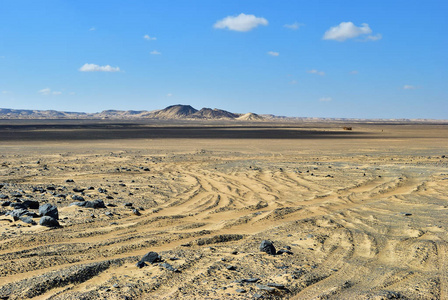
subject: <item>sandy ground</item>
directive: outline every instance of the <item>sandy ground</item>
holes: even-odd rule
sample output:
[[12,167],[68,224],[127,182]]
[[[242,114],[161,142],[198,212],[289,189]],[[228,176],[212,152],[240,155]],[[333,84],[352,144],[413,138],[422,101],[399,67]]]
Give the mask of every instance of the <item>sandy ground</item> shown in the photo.
[[[347,138],[230,138],[190,138],[55,140],[5,140],[0,143],[0,192],[14,201],[13,193],[20,192],[22,198],[58,205],[61,228],[52,229],[38,225],[32,226],[3,215],[10,207],[0,206],[0,299],[356,299],[448,299],[448,157],[448,125],[376,125],[362,124],[353,129],[366,134]],[[160,263],[138,268],[135,263],[148,251],[155,251],[178,272],[168,270]],[[97,209],[72,206],[72,195],[81,195],[87,200],[100,199],[113,206]],[[271,240],[277,250],[288,250],[291,254],[269,255],[258,250],[262,240]],[[45,192],[33,192],[33,187],[43,187]],[[72,188],[85,188],[84,193],[74,192]],[[141,215],[134,215],[133,208],[138,209]]]

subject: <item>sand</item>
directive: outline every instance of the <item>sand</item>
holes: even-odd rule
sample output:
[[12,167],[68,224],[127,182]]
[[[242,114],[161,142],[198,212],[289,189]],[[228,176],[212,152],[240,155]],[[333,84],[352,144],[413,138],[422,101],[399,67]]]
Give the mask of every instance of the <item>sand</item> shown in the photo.
[[[182,136],[182,129],[148,137],[135,128],[126,129],[128,133],[138,131],[137,135],[121,134],[119,139],[113,139],[107,129],[65,128],[0,128],[0,182],[5,184],[0,195],[21,190],[23,198],[58,205],[61,227],[53,229],[38,225],[32,226],[3,215],[10,207],[0,207],[0,298],[5,299],[339,299],[446,299],[448,291],[448,234],[448,157],[448,125],[396,124],[351,124],[353,132],[344,131],[340,125],[323,123],[288,127],[281,125],[269,127],[215,128],[201,139],[196,132]],[[87,200],[100,200],[117,206],[98,209],[70,206],[74,188],[85,188],[83,197]],[[169,271],[159,263],[138,268],[136,264],[148,251],[155,251],[179,272]],[[277,250],[283,249],[292,252],[274,256],[258,251],[262,240],[271,240]],[[56,187],[56,194],[33,192],[32,187]],[[136,216],[131,208],[123,206],[128,202],[142,214]],[[100,194],[98,187],[108,191]]]

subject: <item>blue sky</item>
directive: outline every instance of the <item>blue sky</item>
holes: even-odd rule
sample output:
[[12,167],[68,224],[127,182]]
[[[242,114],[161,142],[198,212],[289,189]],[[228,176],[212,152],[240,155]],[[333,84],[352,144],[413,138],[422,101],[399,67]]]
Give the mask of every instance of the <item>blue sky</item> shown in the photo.
[[421,118],[448,119],[448,1],[335,1],[268,1],[258,0],[212,1],[208,0],[172,1],[92,1],[44,1],[0,0],[0,108],[38,109],[93,112],[109,109],[128,110],[155,110],[174,104],[189,104],[197,108],[207,107],[224,109],[234,112],[272,113],[278,115],[306,117],[391,118]]

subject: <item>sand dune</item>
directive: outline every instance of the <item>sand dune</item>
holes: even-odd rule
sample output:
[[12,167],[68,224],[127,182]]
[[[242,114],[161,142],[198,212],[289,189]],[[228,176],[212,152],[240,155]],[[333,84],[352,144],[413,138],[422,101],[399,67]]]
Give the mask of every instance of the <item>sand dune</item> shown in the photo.
[[[0,296],[6,299],[182,299],[443,299],[447,297],[447,265],[448,160],[445,156],[448,134],[446,126],[423,127],[362,125],[354,137],[259,139],[189,139],[168,138],[112,140],[106,139],[35,141],[11,140],[1,144],[0,193],[9,196],[18,191],[26,198],[58,205],[61,228],[50,229],[39,225],[34,226],[13,220],[11,216],[0,216]],[[101,199],[114,206],[97,209],[72,206],[72,195],[81,195],[87,200]],[[138,268],[136,264],[148,251],[155,251],[178,272],[170,270],[160,263]],[[269,255],[258,250],[262,240],[271,240],[275,247],[292,253]],[[43,187],[44,192],[33,192],[33,187]],[[5,213],[12,208],[4,206],[0,210]],[[141,215],[134,215],[132,208],[138,209]],[[73,188],[84,188],[82,195]],[[54,195],[48,186],[55,187]]]

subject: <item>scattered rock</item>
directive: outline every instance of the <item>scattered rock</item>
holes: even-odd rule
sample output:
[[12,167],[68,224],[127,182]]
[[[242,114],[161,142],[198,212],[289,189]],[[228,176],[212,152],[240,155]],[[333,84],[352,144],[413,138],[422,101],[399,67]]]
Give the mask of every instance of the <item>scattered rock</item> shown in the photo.
[[246,290],[244,289],[236,289],[236,292],[239,293],[246,293]]
[[37,225],[37,223],[30,217],[21,217],[20,220],[25,223],[32,225]]
[[39,209],[39,202],[34,200],[26,200],[22,202],[28,209]]
[[60,225],[58,221],[54,218],[50,216],[43,216],[40,220],[39,224],[43,226],[50,227],[60,227]]
[[262,290],[269,292],[274,292],[276,289],[275,288],[264,285],[256,285],[256,287]]
[[133,209],[133,211],[132,211],[134,215],[138,216],[142,215],[141,214],[138,209]]
[[123,205],[126,207],[131,207],[134,205],[132,203],[128,202]]
[[267,240],[263,240],[260,245],[259,250],[266,253],[271,255],[275,255],[276,254],[276,250],[272,242]]
[[291,255],[294,253],[290,251],[285,249],[281,249],[279,250],[278,250],[276,254],[278,255],[282,255],[284,253]]
[[8,199],[9,197],[9,196],[4,194],[0,194],[0,199]]
[[13,202],[15,203],[10,203],[10,205],[9,206],[14,208],[15,209],[26,209],[27,207],[21,202]]
[[266,285],[270,287],[274,287],[280,289],[285,289],[285,286],[281,284],[275,283],[267,283]]
[[74,200],[79,201],[85,201],[84,197],[77,195],[72,195],[72,197],[70,197]]
[[154,252],[151,251],[144,255],[140,261],[143,262],[147,262],[151,264],[158,262],[160,262],[162,259],[160,255],[158,253]]
[[39,207],[39,214],[42,216],[48,216],[53,218],[57,220],[59,219],[58,211],[57,207],[51,204],[47,203]]
[[165,262],[159,265],[167,270],[174,272],[181,272],[176,268],[175,268],[171,265]]
[[76,192],[82,193],[85,189],[81,188],[73,188],[73,191]]
[[9,201],[5,201],[3,202],[2,202],[1,206],[3,207],[10,206],[11,202]]

